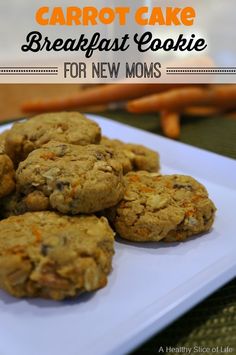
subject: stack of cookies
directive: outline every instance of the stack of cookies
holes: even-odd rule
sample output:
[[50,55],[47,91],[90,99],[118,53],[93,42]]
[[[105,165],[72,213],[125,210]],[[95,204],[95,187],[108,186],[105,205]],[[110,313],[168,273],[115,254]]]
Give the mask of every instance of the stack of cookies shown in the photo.
[[159,241],[181,241],[193,235],[208,231],[214,222],[215,207],[204,187],[193,178],[179,175],[165,176],[159,174],[159,157],[157,153],[141,145],[129,144],[103,137],[99,125],[76,112],[65,112],[41,115],[24,122],[14,124],[12,128],[0,136],[0,287],[16,297],[41,297],[59,300],[69,297],[74,297],[83,292],[96,290],[106,285],[107,277],[111,270],[114,251],[114,233],[125,239],[136,242]]

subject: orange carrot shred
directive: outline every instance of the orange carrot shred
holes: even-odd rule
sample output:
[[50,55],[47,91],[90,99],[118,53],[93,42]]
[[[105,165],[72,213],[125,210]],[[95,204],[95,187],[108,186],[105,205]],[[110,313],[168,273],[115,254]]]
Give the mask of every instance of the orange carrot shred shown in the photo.
[[32,232],[35,237],[36,241],[37,242],[41,242],[42,238],[42,235],[39,229],[37,229],[34,225],[32,228]]

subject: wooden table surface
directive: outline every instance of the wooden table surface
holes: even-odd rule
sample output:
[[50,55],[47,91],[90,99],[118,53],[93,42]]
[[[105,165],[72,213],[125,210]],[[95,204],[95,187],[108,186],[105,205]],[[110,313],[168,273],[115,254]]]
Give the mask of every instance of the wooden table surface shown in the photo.
[[23,115],[20,109],[22,103],[29,100],[43,98],[47,99],[50,98],[60,97],[64,97],[81,90],[81,85],[69,85],[65,84],[61,85],[48,84],[42,85],[34,84],[36,85],[26,84],[21,84],[17,85],[9,84],[2,84],[0,87],[0,120],[11,119],[22,117]]

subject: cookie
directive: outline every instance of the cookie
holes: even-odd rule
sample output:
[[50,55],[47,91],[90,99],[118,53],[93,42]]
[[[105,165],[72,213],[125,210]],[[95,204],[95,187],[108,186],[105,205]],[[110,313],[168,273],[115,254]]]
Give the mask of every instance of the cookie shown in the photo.
[[5,154],[3,145],[2,148],[0,145],[0,198],[4,197],[11,193],[15,188],[15,173],[13,164],[10,158]]
[[35,191],[40,191],[48,200],[50,207],[60,212],[72,214],[96,212],[108,207],[113,206],[119,202],[123,196],[124,190],[124,186],[122,170],[122,165],[116,159],[116,155],[114,151],[101,145],[95,145],[79,146],[55,142],[51,142],[29,154],[28,158],[20,164],[16,172],[17,187],[17,191],[24,195],[28,195]]
[[105,286],[107,282],[107,277],[111,270],[112,258],[114,251],[114,234],[105,218],[99,218],[95,216],[77,216],[73,217],[65,216],[52,212],[34,212],[6,219],[0,222],[1,233],[0,238],[0,287],[15,297],[39,297],[57,300],[76,296],[83,292],[90,292]]
[[25,160],[30,152],[38,148],[51,141],[55,141],[83,146],[89,144],[99,144],[101,137],[101,131],[98,125],[81,114],[76,112],[63,112],[61,113],[53,113],[38,115],[26,121],[18,123],[15,123],[9,132],[6,138],[6,145],[5,143],[6,152],[11,158],[16,165],[21,161]]
[[122,163],[123,167],[124,174],[125,174],[131,171],[137,171],[142,170],[151,172],[155,172],[159,171],[160,167],[159,155],[154,151],[144,146],[130,143],[125,143],[119,140],[115,139],[110,139],[104,136],[103,136],[101,140],[101,144],[113,149],[118,153],[118,160]]
[[204,186],[191,177],[187,176],[175,175],[163,176],[156,174],[144,172],[139,172],[135,173],[128,173],[125,177],[126,188],[123,200],[114,208],[107,210],[106,214],[114,226],[118,234],[127,240],[140,242],[157,241],[161,240],[170,242],[177,241],[182,241],[191,236],[201,233],[209,231],[213,223],[216,208],[210,199]]
[[47,197],[40,191],[35,191],[25,196],[17,192],[13,193],[4,198],[0,199],[0,218],[6,218],[12,216],[20,215],[26,213],[26,212],[45,211],[50,209],[49,201]]
[[1,133],[0,134],[0,151],[1,153],[5,152],[5,141],[8,134],[9,130],[6,130]]

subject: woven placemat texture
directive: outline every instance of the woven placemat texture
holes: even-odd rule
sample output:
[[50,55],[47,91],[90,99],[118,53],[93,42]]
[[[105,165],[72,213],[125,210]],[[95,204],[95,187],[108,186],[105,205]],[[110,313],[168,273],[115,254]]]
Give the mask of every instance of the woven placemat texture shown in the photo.
[[[179,354],[201,354],[229,354],[236,355],[236,281],[234,280],[222,288],[203,302],[146,343],[141,347],[132,353],[132,355]],[[182,121],[180,141],[195,146],[223,155],[236,159],[236,121],[222,117],[200,118],[184,117]],[[159,117],[152,115],[139,115],[135,116],[119,111],[121,112],[103,112],[104,116],[154,133],[161,134]]]
[[133,352],[132,355],[173,354],[186,354],[188,349],[190,349],[190,354],[202,354],[211,355],[215,353],[236,355],[236,282],[234,281],[222,288],[214,294],[163,331],[154,337],[140,348]]

